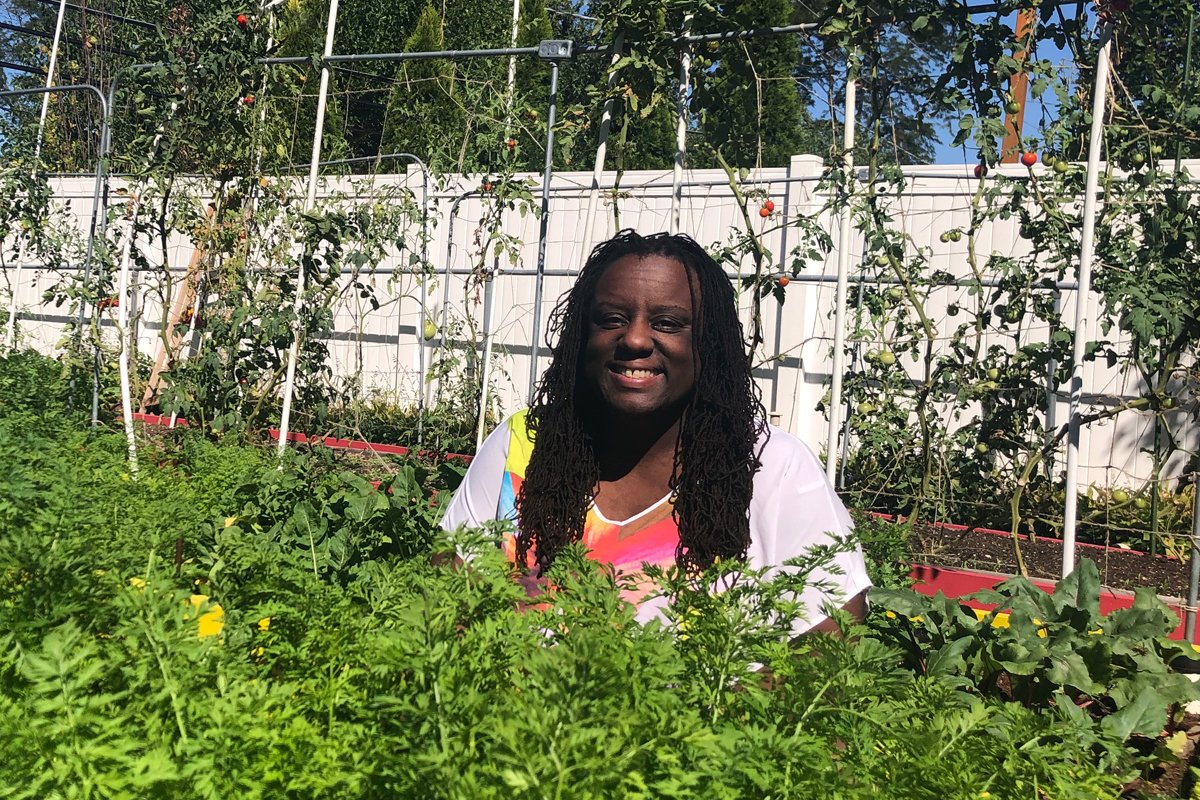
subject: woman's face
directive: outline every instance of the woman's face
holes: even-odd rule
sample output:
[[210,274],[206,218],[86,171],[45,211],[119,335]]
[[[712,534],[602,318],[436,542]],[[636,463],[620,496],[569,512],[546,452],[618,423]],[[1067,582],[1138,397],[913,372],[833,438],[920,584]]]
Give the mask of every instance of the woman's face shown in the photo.
[[594,294],[587,323],[587,340],[584,357],[584,377],[589,387],[609,411],[631,417],[669,412],[678,414],[694,388],[696,368],[692,337],[695,314],[686,269],[678,260],[655,255],[646,256],[628,255],[612,263],[600,278]]

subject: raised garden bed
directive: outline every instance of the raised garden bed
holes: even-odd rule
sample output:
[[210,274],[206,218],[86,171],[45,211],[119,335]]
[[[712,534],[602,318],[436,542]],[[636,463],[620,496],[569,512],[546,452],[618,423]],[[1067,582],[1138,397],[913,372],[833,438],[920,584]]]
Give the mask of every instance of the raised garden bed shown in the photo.
[[[940,592],[949,597],[961,597],[989,588],[1019,572],[1016,562],[1011,536],[1008,532],[951,525],[926,525],[915,528],[911,544],[914,564],[912,574],[917,591],[930,596]],[[1186,564],[1176,559],[1081,542],[1077,547],[1077,558],[1088,558],[1097,565],[1103,585],[1099,602],[1104,613],[1131,606],[1136,588],[1150,586],[1181,620],[1171,638],[1183,639],[1188,574]],[[1034,541],[1021,537],[1020,547],[1031,581],[1048,592],[1061,574],[1062,540],[1041,536]],[[972,607],[988,609],[989,605],[971,602]]]

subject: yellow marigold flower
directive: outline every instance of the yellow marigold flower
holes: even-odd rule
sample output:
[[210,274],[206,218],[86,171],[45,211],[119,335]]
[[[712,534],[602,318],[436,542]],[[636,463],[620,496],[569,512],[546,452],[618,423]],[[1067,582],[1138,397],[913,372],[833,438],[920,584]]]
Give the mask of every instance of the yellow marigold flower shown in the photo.
[[680,641],[686,641],[691,637],[687,634],[686,633],[678,635],[678,639]]
[[896,619],[897,615],[893,611],[887,610],[889,611],[885,611],[885,617],[889,619]]
[[135,588],[140,590],[145,588],[147,582],[142,578],[137,576],[133,576],[128,579],[128,583]]
[[227,528],[232,526],[237,523],[239,517],[235,516],[229,516],[224,519],[224,527]]
[[[224,624],[222,607],[216,603],[212,603],[207,611],[199,616],[197,623],[197,636],[201,639],[219,635],[223,629]],[[192,594],[189,599],[191,605],[198,608],[210,599],[206,595]]]
[[269,630],[271,622],[271,617],[268,616],[263,618],[258,621],[258,629],[262,632],[266,632]]
[[924,621],[923,616],[919,615],[908,618],[910,622],[917,623],[921,623]]

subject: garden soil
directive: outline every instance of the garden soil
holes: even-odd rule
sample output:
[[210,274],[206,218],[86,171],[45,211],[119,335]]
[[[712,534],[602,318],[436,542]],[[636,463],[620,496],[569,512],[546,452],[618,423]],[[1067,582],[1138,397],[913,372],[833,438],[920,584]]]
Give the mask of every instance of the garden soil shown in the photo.
[[[933,526],[920,526],[915,530],[911,543],[913,563],[1013,574],[1018,573],[1013,541],[1010,536],[975,530],[960,531]],[[1187,597],[1188,566],[1179,560],[1132,551],[1089,547],[1079,547],[1076,558],[1089,558],[1095,562],[1103,584],[1111,588],[1130,590],[1145,586],[1153,587],[1159,595],[1170,597]],[[1022,535],[1018,543],[1030,577],[1057,580],[1061,575],[1061,540],[1042,538],[1032,541]]]

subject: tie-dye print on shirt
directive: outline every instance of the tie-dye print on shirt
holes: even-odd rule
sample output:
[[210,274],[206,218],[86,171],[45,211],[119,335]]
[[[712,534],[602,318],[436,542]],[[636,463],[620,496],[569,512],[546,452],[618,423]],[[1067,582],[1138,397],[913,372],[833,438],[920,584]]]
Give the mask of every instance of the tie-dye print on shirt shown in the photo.
[[[666,567],[674,564],[679,535],[670,497],[665,497],[657,503],[631,518],[621,522],[608,520],[599,513],[593,504],[588,509],[582,542],[588,550],[590,558],[598,562],[612,565],[618,574],[635,577],[635,585],[624,593],[624,599],[636,605],[642,602],[650,590],[648,582],[641,578],[643,563]],[[516,501],[533,449],[532,438],[526,426],[526,412],[522,411],[509,421],[510,436],[497,511],[497,518],[517,521]],[[516,562],[515,535],[507,535],[503,543],[504,550],[510,561]]]

